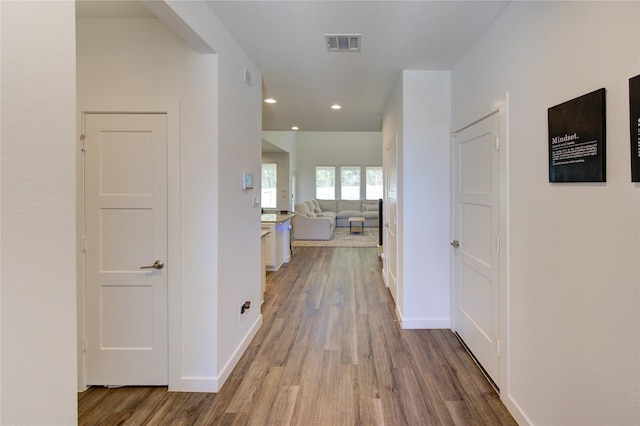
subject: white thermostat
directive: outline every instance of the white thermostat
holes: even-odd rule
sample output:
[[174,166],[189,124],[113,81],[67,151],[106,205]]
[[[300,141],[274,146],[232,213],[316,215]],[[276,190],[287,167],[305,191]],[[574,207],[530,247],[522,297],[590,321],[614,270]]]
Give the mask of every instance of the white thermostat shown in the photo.
[[244,190],[249,189],[253,189],[253,177],[251,173],[248,172],[244,172],[246,173],[243,173],[243,186],[242,186]]

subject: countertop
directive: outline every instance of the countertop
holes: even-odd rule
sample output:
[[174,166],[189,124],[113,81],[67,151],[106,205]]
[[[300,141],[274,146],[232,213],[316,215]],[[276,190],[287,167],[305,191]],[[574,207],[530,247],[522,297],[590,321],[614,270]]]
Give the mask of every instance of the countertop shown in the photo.
[[261,217],[261,221],[264,223],[279,223],[284,222],[292,218],[296,214],[262,214]]

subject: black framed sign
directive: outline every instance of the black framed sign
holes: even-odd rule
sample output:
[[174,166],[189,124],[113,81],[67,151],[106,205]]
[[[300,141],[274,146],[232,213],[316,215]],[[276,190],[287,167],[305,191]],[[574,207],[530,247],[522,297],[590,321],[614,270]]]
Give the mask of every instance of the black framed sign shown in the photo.
[[595,91],[555,106],[548,109],[549,182],[606,182],[606,129],[605,88]]
[[631,166],[632,182],[640,182],[640,75],[629,79],[629,94],[630,116],[630,132],[631,154]]

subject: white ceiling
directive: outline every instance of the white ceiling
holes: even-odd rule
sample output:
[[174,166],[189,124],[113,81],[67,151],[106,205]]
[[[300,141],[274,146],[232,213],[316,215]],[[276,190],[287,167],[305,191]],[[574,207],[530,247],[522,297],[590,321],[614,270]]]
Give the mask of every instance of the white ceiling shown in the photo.
[[[263,104],[263,130],[289,130],[295,125],[303,131],[379,131],[385,103],[401,70],[450,70],[507,5],[509,1],[315,1],[311,0],[285,1],[227,1],[207,0],[210,6],[263,73],[263,96],[276,98],[279,103],[271,105]],[[323,36],[328,33],[362,34],[362,47],[360,53],[327,52]],[[129,3],[129,2],[80,1],[86,9],[86,4]],[[343,110],[335,111],[329,108],[334,103],[342,104]],[[134,6],[130,13],[140,13]]]
[[[508,2],[472,1],[209,1],[208,3],[263,73],[263,94],[278,100],[277,104],[263,106],[263,130],[288,130],[295,124],[302,130],[380,131],[383,108],[401,69],[449,70],[472,45],[502,11]],[[362,48],[360,53],[327,52],[324,41],[325,33],[362,34]],[[335,102],[344,108],[338,112],[329,108]]]

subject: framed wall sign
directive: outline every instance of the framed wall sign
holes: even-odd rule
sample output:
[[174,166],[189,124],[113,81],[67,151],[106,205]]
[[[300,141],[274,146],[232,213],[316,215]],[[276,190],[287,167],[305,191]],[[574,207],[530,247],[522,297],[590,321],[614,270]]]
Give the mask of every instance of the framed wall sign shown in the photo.
[[605,89],[603,88],[547,109],[548,110],[549,182],[606,182],[606,128]]
[[632,182],[640,182],[640,75],[629,79],[629,94],[630,116],[630,133],[631,155],[631,166]]

